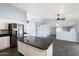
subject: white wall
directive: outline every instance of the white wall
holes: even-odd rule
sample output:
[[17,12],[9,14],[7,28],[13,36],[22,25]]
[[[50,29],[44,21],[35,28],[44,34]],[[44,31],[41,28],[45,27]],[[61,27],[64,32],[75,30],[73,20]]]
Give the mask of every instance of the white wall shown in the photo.
[[73,27],[77,33],[78,31],[79,33],[79,24],[77,22],[74,27]]
[[[27,33],[28,33],[28,35],[30,35],[30,36],[36,36],[36,24],[37,24],[37,36],[39,36],[39,37],[45,37],[49,35],[56,35],[56,27],[55,27],[55,23],[52,24],[52,21],[49,18],[50,22],[48,22],[48,20],[45,19],[44,20],[41,18],[41,19],[38,18],[37,19],[31,19],[31,20],[29,20],[29,23],[27,24]],[[42,22],[42,21],[44,21]],[[51,23],[50,23],[51,22]]]
[[51,27],[50,30],[50,35],[56,35],[56,27]]
[[35,28],[35,24],[33,23],[29,23],[31,24],[27,24],[27,31],[26,31],[28,36],[36,36],[35,32],[36,34]]
[[13,20],[20,21],[21,22],[25,22],[26,20],[26,12],[22,10],[11,5],[7,3],[0,3],[0,18],[4,19]]
[[48,37],[46,36],[50,35],[50,28],[51,30],[50,25],[46,24],[44,25],[38,25],[37,30],[37,36],[42,37]]

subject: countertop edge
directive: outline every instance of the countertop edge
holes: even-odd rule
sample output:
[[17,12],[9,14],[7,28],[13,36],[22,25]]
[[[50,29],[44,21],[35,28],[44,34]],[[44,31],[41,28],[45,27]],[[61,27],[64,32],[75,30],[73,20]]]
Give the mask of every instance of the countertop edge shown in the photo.
[[[32,46],[42,50],[47,50],[49,48],[46,48],[44,49],[33,45],[22,41],[21,40],[17,40],[19,41]],[[50,46],[52,43],[49,45]]]

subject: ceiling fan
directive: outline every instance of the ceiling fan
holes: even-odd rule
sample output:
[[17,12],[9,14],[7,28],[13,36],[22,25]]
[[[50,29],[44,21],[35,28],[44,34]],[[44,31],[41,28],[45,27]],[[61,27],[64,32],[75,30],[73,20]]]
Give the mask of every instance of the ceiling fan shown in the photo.
[[65,17],[61,14],[57,14],[57,20],[61,20],[64,21],[65,19]]

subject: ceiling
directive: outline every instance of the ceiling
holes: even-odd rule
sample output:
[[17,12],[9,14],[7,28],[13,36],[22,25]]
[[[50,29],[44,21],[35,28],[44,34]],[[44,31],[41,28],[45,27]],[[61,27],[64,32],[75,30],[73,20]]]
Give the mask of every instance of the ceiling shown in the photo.
[[[58,12],[59,13],[63,13],[66,19],[65,20],[67,23],[68,20],[68,25],[70,20],[70,24],[72,20],[73,22],[75,22],[73,21],[78,22],[79,18],[79,3],[14,3],[10,4],[12,5],[23,10],[27,12],[27,16],[28,20],[30,18],[49,18],[50,19],[50,17],[53,21],[56,20]],[[67,25],[66,23],[65,26],[66,25]],[[52,21],[50,21],[50,22],[51,22]]]
[[13,3],[10,5],[13,5],[23,10],[31,13],[31,12],[35,14],[35,13],[40,14],[40,13],[44,14],[42,13],[49,14],[51,14],[49,16],[53,15],[53,13],[57,13],[56,14],[61,11],[65,14],[68,14],[73,12],[74,11],[79,10],[79,3]]

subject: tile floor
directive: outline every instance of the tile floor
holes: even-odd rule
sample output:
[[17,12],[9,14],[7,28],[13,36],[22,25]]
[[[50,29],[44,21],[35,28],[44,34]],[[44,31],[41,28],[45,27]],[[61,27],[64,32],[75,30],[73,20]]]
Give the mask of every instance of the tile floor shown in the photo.
[[54,52],[53,55],[56,56],[79,56],[79,43],[77,42],[72,42],[59,40],[56,40],[54,43],[53,48],[54,46],[53,51]]
[[24,56],[18,52],[17,49],[18,48],[10,48],[0,51],[0,56]]
[[[53,55],[56,56],[79,56],[79,43],[75,42],[77,43],[73,42],[71,42],[59,40],[56,40],[53,45],[54,49],[53,47]],[[24,56],[18,52],[17,49],[18,48],[9,48],[7,49],[6,49],[2,51],[0,51],[0,56]]]

